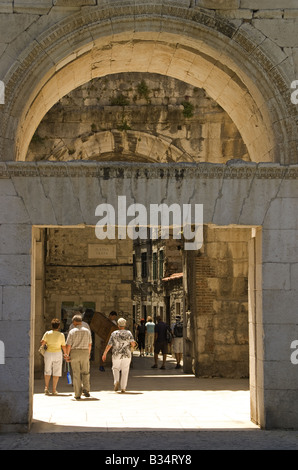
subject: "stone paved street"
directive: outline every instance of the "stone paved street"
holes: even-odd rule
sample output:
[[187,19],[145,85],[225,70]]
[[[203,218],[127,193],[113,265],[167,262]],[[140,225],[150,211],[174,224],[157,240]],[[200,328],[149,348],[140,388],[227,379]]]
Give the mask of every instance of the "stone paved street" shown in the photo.
[[175,361],[169,355],[166,371],[150,369],[153,362],[151,357],[140,358],[135,356],[130,374],[127,393],[114,393],[111,369],[101,372],[92,367],[91,384],[91,397],[77,401],[73,399],[72,386],[67,385],[66,376],[61,378],[59,384],[59,396],[44,396],[43,391],[43,380],[37,380],[35,385],[34,408],[34,419],[30,434],[1,434],[0,449],[52,450],[57,449],[98,449],[123,451],[134,450],[162,450],[243,449],[298,449],[298,431],[262,431],[249,420],[249,393],[247,380],[210,379],[199,379],[175,369]]

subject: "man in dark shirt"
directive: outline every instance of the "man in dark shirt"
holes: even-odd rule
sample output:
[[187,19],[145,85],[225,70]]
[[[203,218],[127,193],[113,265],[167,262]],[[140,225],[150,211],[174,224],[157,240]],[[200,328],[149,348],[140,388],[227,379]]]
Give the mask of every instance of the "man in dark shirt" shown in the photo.
[[165,369],[165,366],[168,349],[167,333],[168,327],[166,323],[162,321],[161,316],[157,317],[157,323],[155,326],[155,330],[154,353],[154,364],[151,368],[157,368],[158,356],[160,351],[163,355],[163,361],[162,365],[159,369]]

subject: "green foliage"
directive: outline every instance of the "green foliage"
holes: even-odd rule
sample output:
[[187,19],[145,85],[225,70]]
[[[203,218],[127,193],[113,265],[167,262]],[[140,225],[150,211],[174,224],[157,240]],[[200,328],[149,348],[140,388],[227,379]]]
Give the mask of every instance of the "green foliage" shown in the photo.
[[144,80],[142,80],[141,83],[139,83],[137,88],[138,94],[140,98],[144,98],[148,101],[146,102],[150,102],[150,98],[149,97],[150,93],[150,89],[149,88]]
[[129,101],[127,97],[126,97],[122,94],[120,94],[115,97],[110,98],[111,105],[114,106],[127,106],[129,105]]
[[123,120],[122,124],[119,127],[118,125],[118,130],[123,131],[130,130],[131,128],[127,122],[126,120]]
[[187,101],[183,101],[185,102],[182,102],[183,108],[184,106],[183,115],[187,118],[189,118],[193,116],[194,106],[193,104]]

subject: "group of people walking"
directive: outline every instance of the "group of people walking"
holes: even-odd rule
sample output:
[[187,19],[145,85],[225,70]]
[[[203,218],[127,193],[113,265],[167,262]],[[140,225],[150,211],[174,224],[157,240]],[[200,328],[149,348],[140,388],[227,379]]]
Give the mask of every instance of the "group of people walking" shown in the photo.
[[[118,318],[117,323],[118,329],[112,332],[101,357],[102,363],[106,361],[108,352],[112,349],[112,367],[114,382],[114,390],[125,394],[133,350],[138,344],[141,357],[145,348],[148,354],[154,354],[154,363],[152,368],[157,368],[159,352],[164,356],[161,369],[165,369],[166,359],[170,342],[177,361],[176,369],[181,367],[183,336],[183,329],[180,316],[176,316],[176,321],[171,328],[158,316],[156,325],[149,316],[147,323],[142,319],[140,325],[136,330],[138,343],[136,342],[131,331],[126,329],[127,323],[124,318]],[[81,313],[77,312],[73,317],[67,336],[60,332],[60,320],[56,318],[52,320],[51,325],[52,329],[44,334],[41,341],[41,347],[45,348],[44,361],[45,394],[50,396],[49,387],[50,379],[52,375],[52,394],[57,395],[57,384],[62,374],[63,358],[67,365],[71,362],[73,388],[75,399],[80,400],[81,396],[90,397],[90,357],[92,346],[92,335],[88,323],[84,322]]]
[[176,368],[181,368],[181,362],[183,354],[183,325],[181,321],[181,315],[176,315],[176,321],[170,328],[164,321],[163,323],[161,316],[157,317],[157,324],[153,322],[150,316],[145,324],[145,319],[141,319],[140,324],[136,327],[137,337],[137,341],[140,353],[140,356],[144,356],[144,349],[147,354],[154,355],[154,364],[151,368],[157,368],[158,358],[159,353],[161,353],[163,357],[163,361],[161,369],[165,369],[166,358],[169,351],[169,343],[173,354],[175,355],[177,363]]

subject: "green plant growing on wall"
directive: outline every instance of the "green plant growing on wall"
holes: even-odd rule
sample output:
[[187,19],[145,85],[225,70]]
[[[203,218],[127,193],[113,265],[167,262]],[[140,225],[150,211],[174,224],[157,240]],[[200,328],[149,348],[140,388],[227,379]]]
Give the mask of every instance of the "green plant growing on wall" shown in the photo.
[[129,101],[127,97],[126,97],[122,94],[120,94],[115,97],[110,98],[111,106],[127,106],[129,105]]
[[189,118],[191,118],[193,116],[194,106],[193,104],[187,101],[183,101],[182,104],[184,108],[183,113],[184,117]]
[[146,99],[147,102],[150,103],[150,97],[149,99],[150,91],[150,90],[148,86],[144,80],[142,80],[138,85],[137,89],[139,97],[142,98]]
[[131,128],[127,122],[126,120],[123,120],[122,124],[118,126],[118,130],[123,131],[130,130]]

